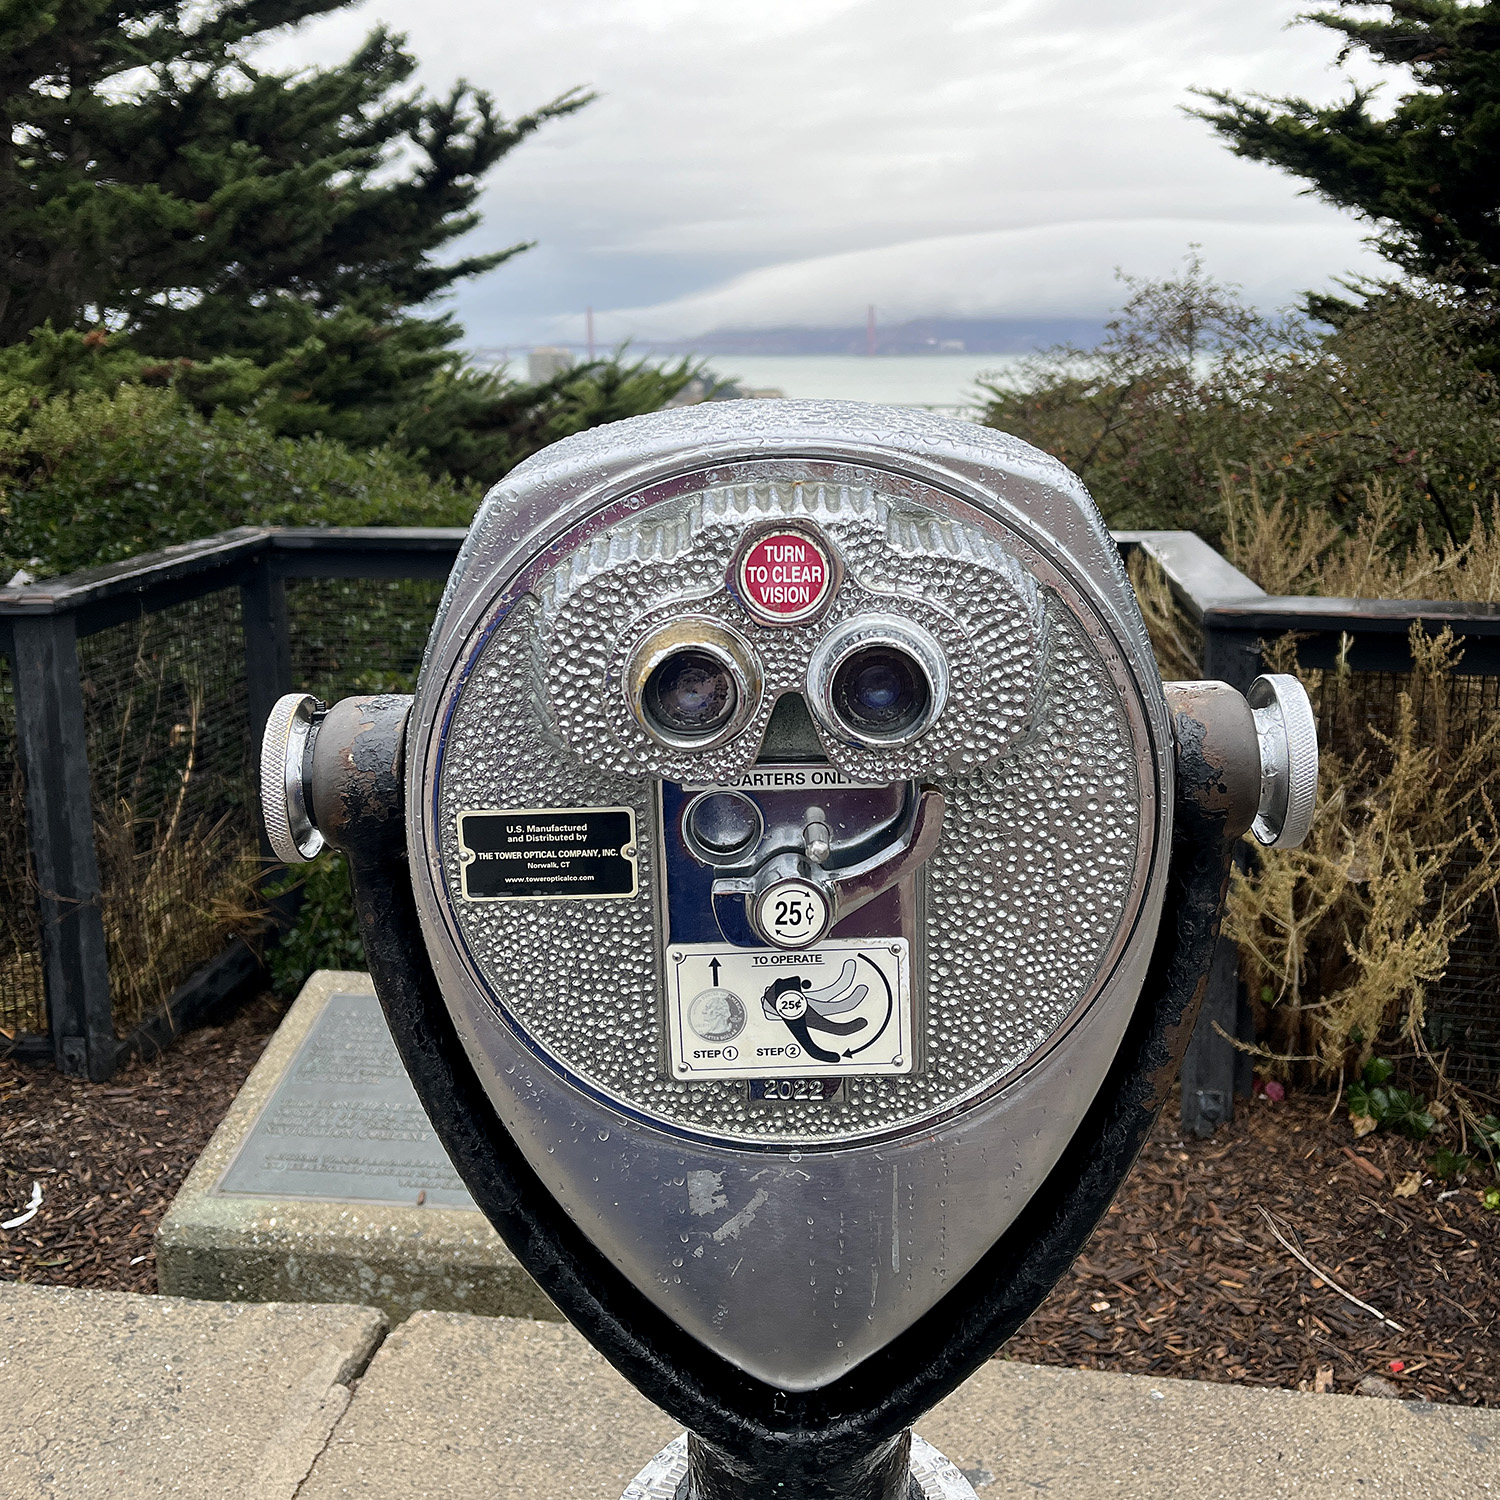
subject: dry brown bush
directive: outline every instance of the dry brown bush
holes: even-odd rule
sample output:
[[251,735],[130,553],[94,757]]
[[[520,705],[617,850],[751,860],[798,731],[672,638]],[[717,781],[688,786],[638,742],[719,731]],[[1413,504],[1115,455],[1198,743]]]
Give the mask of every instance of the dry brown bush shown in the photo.
[[133,660],[99,693],[108,702],[91,745],[96,797],[94,825],[115,1025],[119,1034],[162,1009],[174,989],[197,968],[218,955],[233,934],[256,940],[264,928],[266,906],[258,888],[260,861],[241,808],[205,742],[207,687],[190,638],[158,631],[149,619],[135,629]]
[[1165,573],[1157,562],[1143,551],[1135,550],[1128,557],[1127,570],[1140,607],[1163,680],[1193,680],[1201,677],[1201,633],[1178,606]]
[[1402,546],[1402,497],[1386,480],[1377,479],[1364,487],[1364,499],[1351,531],[1343,528],[1324,513],[1307,509],[1285,494],[1267,501],[1258,483],[1220,473],[1220,510],[1225,522],[1221,548],[1232,563],[1270,594],[1357,598],[1440,599],[1490,603],[1500,599],[1500,499],[1491,501],[1488,516],[1476,505],[1467,541],[1434,546],[1420,529],[1411,545]]
[[[1300,850],[1256,850],[1232,884],[1226,920],[1256,1004],[1262,1066],[1285,1076],[1336,1078],[1376,1050],[1422,1052],[1425,1002],[1448,968],[1451,947],[1486,903],[1500,920],[1500,825],[1490,791],[1500,766],[1500,710],[1463,675],[1461,650],[1448,629],[1434,636],[1416,624],[1409,635],[1413,667],[1376,720],[1362,675],[1349,670],[1346,655],[1328,672],[1300,669],[1293,636],[1265,643],[1266,668],[1299,674],[1318,711],[1321,745],[1319,806],[1308,840]],[[1467,542],[1434,546],[1421,534],[1404,551],[1396,541],[1400,503],[1379,481],[1372,483],[1352,532],[1282,497],[1269,502],[1256,486],[1221,476],[1225,552],[1236,566],[1273,594],[1493,601],[1500,597],[1500,503],[1476,517]],[[1200,641],[1155,563],[1138,552],[1129,567],[1164,677],[1197,676],[1201,669]]]
[[[1300,850],[1262,850],[1232,881],[1225,929],[1239,945],[1244,973],[1261,1006],[1262,1057],[1284,1076],[1298,1062],[1315,1076],[1332,1078],[1380,1047],[1419,1051],[1426,995],[1444,976],[1452,943],[1467,928],[1478,902],[1493,901],[1500,882],[1500,826],[1487,786],[1500,759],[1500,716],[1489,714],[1476,721],[1451,712],[1452,685],[1463,656],[1448,629],[1433,637],[1416,624],[1409,637],[1414,669],[1396,699],[1395,722],[1387,731],[1351,716],[1351,675],[1346,668],[1301,674],[1329,734],[1320,764],[1320,803],[1309,838]],[[1268,666],[1296,670],[1293,642],[1282,642]]]

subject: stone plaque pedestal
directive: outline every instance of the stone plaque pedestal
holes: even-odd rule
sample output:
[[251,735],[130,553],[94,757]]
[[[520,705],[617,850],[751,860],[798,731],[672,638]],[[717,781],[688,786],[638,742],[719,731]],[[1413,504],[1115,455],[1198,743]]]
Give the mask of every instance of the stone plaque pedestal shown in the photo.
[[158,1279],[162,1293],[214,1300],[356,1303],[380,1308],[395,1323],[422,1309],[554,1319],[559,1315],[474,1206],[439,1145],[400,1064],[366,974],[320,971],[310,978],[168,1211],[155,1237]]

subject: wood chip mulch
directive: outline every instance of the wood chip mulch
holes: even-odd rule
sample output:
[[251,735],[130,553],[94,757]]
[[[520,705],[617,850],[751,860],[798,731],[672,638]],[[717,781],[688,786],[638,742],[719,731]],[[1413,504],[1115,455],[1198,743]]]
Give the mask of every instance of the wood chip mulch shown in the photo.
[[[1357,1141],[1345,1117],[1328,1118],[1330,1098],[1294,1096],[1282,1102],[1237,1100],[1237,1119],[1206,1141],[1178,1139],[1170,1115],[1163,1119],[1122,1191],[1070,1273],[1004,1350],[1013,1359],[1151,1375],[1404,1397],[1477,1405],[1500,1405],[1500,1214],[1484,1208],[1474,1180],[1462,1186],[1435,1182],[1423,1169],[1431,1149],[1384,1133]],[[1308,1271],[1273,1234],[1272,1226],[1323,1274]]]
[[[1423,1170],[1429,1150],[1385,1133],[1356,1142],[1345,1118],[1328,1119],[1326,1098],[1294,1097],[1279,1103],[1239,1101],[1239,1118],[1207,1141],[1178,1139],[1171,1115],[1163,1121],[1111,1210],[1071,1272],[1003,1352],[1012,1359],[1161,1376],[1380,1394],[1500,1406],[1500,1213],[1484,1210],[1475,1186],[1435,1183]],[[267,996],[223,1026],[185,1036],[163,1056],[98,1086],[0,1058],[0,1221],[23,1212],[36,1182],[43,1204],[28,1224],[0,1233],[0,1278],[154,1293],[153,1230],[273,1031],[281,1011]],[[1319,1270],[1310,1272],[1277,1239],[1272,1227]]]
[[111,1083],[95,1084],[62,1076],[51,1069],[0,1058],[0,1222],[24,1212],[36,1182],[43,1194],[39,1212],[25,1225],[0,1233],[0,1279],[147,1293],[157,1292],[152,1236],[185,1177],[229,1107],[279,1021],[284,1008],[267,995],[241,1010],[223,1028],[206,1028],[185,1035],[156,1060],[121,1071]]

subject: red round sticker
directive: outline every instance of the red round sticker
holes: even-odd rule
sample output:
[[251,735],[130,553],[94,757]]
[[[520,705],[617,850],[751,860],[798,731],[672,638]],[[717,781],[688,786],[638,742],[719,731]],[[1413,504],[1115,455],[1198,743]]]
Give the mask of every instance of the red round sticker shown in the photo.
[[780,531],[760,537],[743,555],[738,569],[740,594],[751,612],[772,623],[788,623],[803,619],[817,611],[826,599],[832,582],[832,569],[827,551],[803,532]]

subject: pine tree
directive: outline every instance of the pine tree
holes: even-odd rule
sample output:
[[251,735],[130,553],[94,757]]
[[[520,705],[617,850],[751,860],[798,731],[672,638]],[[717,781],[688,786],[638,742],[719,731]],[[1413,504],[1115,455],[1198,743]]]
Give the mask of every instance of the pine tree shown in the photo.
[[1305,18],[1342,36],[1341,62],[1357,49],[1383,64],[1406,69],[1418,87],[1400,96],[1388,114],[1372,111],[1374,91],[1355,87],[1342,102],[1324,107],[1296,97],[1237,97],[1224,91],[1201,91],[1217,108],[1194,111],[1224,137],[1237,155],[1272,164],[1312,184],[1309,191],[1372,222],[1378,229],[1372,241],[1382,253],[1411,275],[1452,286],[1485,300],[1500,289],[1500,4],[1493,0],[1395,0],[1379,5],[1360,0],[1338,0],[1338,9],[1315,12]]
[[56,332],[98,330],[157,361],[212,362],[207,385],[278,389],[283,430],[314,429],[371,441],[392,430],[419,387],[453,360],[449,347],[460,331],[449,317],[418,312],[456,283],[497,266],[525,245],[439,264],[436,254],[479,221],[473,207],[488,169],[542,124],[580,108],[591,96],[576,90],[512,121],[501,117],[488,94],[459,83],[441,100],[404,89],[416,65],[402,38],[378,28],[343,65],[288,74],[259,69],[250,55],[268,33],[338,9],[350,0],[224,0],[206,9],[196,0],[0,0],[0,346],[19,344],[44,324]]

